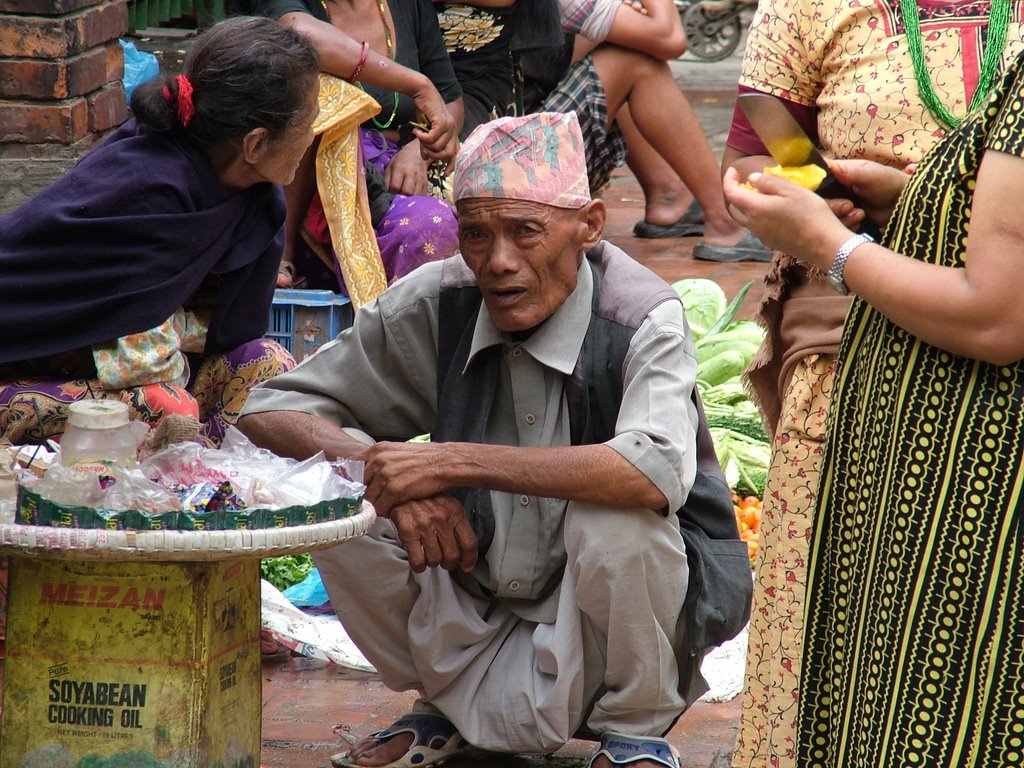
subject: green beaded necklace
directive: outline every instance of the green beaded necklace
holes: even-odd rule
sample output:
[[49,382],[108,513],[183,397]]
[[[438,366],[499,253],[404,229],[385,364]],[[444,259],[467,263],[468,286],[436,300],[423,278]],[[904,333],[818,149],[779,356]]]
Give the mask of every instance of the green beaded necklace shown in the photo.
[[[387,24],[384,0],[377,0],[377,5],[380,17],[383,24],[389,59],[395,61],[395,51],[394,44],[390,29]],[[372,124],[380,130],[384,130],[390,127],[395,119],[399,105],[399,94],[393,91],[393,105],[391,114],[387,121],[382,123],[374,116],[371,118]],[[329,7],[326,0],[320,0],[322,6],[328,17],[328,21],[333,21]],[[360,82],[356,84],[365,91],[364,85]]]
[[[935,94],[926,64],[922,41],[919,14],[916,0],[900,0],[905,30],[920,95],[925,104],[936,119],[951,128],[963,121],[948,111]],[[986,100],[1000,65],[1006,39],[1011,6],[1011,0],[991,0],[987,39],[977,86],[968,107],[968,114]]]

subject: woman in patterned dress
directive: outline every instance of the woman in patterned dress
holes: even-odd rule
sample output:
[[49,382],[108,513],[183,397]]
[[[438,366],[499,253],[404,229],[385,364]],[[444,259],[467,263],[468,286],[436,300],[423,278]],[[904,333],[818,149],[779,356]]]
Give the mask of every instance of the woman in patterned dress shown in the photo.
[[[787,768],[794,765],[806,564],[818,487],[818,472],[840,338],[851,298],[832,291],[815,268],[778,253],[767,277],[760,318],[769,334],[749,374],[774,435],[773,460],[767,482],[740,729],[733,758],[733,768]],[[828,157],[865,158],[900,169],[916,163],[950,128],[926,104],[915,68],[901,0],[855,3],[844,0],[762,0],[748,35],[739,92],[756,91],[782,98]],[[1024,2],[1012,0],[1004,47],[991,43],[990,16],[997,3],[943,0],[919,4],[921,46],[935,94],[951,113],[962,119],[977,90],[986,52],[999,53],[1003,67],[1021,51]],[[774,163],[740,111],[736,110],[722,164],[753,171]]]
[[724,188],[733,213],[768,244],[832,276],[832,284],[855,294],[843,334],[829,416],[809,563],[803,673],[800,690],[797,764],[803,766],[998,766],[1019,764],[1024,746],[1024,578],[1021,496],[1024,486],[1024,305],[1018,300],[1024,288],[1024,222],[1013,204],[1024,195],[1024,62],[1017,57],[986,102],[926,155],[912,175],[863,160],[836,161],[835,175],[869,203],[869,216],[885,228],[884,244],[852,239],[846,225],[857,225],[865,212],[835,204],[842,221],[820,197],[774,176],[752,175],[753,190],[739,185],[736,170],[727,171]]
[[325,171],[318,158],[319,140],[304,157],[294,182],[286,187],[289,209],[279,286],[330,289],[351,296],[356,307],[375,297],[384,286],[426,262],[446,258],[457,250],[457,227],[452,206],[444,197],[443,169],[456,153],[463,116],[462,93],[446,50],[434,7],[426,0],[251,0],[251,13],[275,19],[308,37],[320,53],[324,73],[345,80],[366,92],[379,107],[358,125],[360,163],[335,171],[355,185],[359,174],[365,174],[369,211],[382,273],[375,289],[364,294],[349,283],[351,275],[345,264],[347,242],[337,242],[335,220],[361,215],[354,207],[343,208],[320,186]]
[[133,117],[59,180],[0,220],[0,437],[16,444],[40,444],[63,433],[71,401],[88,398],[120,399],[130,404],[133,418],[155,425],[173,413],[180,429],[215,446],[236,420],[252,386],[294,366],[294,358],[277,343],[265,338],[275,284],[285,210],[280,185],[288,183],[313,136],[311,127],[316,114],[319,61],[315,50],[299,35],[265,19],[236,19],[220,23],[195,40],[180,75],[166,74],[135,89],[132,99]]

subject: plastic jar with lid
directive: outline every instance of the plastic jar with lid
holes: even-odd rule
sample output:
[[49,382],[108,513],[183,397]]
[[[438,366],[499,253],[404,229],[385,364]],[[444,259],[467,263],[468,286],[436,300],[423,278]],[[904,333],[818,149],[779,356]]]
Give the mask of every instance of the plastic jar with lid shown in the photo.
[[129,409],[126,403],[114,400],[82,400],[69,404],[69,416],[66,429],[60,442],[60,458],[62,466],[71,467],[76,471],[106,474],[112,465],[132,466],[137,463],[138,441],[135,430],[129,420]]

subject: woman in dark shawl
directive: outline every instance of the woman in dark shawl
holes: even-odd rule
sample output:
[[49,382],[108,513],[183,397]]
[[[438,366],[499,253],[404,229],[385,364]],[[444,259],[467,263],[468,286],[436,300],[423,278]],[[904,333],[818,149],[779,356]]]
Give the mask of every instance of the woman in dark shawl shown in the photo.
[[130,402],[135,418],[154,424],[169,414],[183,414],[201,423],[199,436],[214,446],[236,419],[251,386],[295,365],[286,350],[261,336],[266,332],[281,251],[285,208],[280,185],[289,183],[313,136],[311,126],[316,115],[319,62],[315,49],[300,35],[267,19],[235,18],[218,24],[195,41],[178,76],[164,75],[137,88],[131,102],[134,116],[64,176],[0,222],[0,438],[31,444],[62,434],[69,402],[83,398],[113,398]]

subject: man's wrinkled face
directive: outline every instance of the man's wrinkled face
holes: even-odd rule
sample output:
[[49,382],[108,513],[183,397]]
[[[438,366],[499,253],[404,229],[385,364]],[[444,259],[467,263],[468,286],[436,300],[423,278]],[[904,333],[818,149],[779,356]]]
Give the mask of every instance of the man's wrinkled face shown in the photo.
[[604,220],[604,205],[596,200],[580,209],[564,209],[533,202],[500,198],[466,198],[457,203],[460,247],[464,259],[475,275],[490,317],[499,330],[510,333],[531,331],[552,315],[576,287],[578,269],[585,251],[599,242]]

